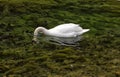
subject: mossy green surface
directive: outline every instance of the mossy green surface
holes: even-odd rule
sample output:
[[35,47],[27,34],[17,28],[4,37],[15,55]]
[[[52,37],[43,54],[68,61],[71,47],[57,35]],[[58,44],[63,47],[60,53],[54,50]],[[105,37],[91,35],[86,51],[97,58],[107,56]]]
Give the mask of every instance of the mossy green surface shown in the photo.
[[[72,0],[74,1],[66,0],[0,0],[0,77],[119,77],[120,75],[120,1],[114,0],[100,0]],[[48,28],[51,28],[64,23],[74,23],[79,24],[84,28],[88,28],[91,30],[90,31],[83,35],[83,38],[79,43],[78,47],[61,46],[41,41],[40,44],[35,44],[31,42],[31,41],[33,37],[33,32],[36,27],[41,26]]]

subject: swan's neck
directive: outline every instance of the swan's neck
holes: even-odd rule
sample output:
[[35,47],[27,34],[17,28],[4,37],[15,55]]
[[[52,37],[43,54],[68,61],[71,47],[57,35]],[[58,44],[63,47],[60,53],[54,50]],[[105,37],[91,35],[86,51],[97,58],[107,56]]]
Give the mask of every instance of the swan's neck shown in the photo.
[[34,36],[33,40],[36,41],[37,41],[37,40],[39,33],[44,33],[42,34],[48,35],[49,33],[49,32],[46,28],[42,27],[37,27],[34,32]]
[[38,36],[39,33],[48,34],[49,33],[47,29],[43,27],[37,27],[34,32],[34,35],[37,36]]

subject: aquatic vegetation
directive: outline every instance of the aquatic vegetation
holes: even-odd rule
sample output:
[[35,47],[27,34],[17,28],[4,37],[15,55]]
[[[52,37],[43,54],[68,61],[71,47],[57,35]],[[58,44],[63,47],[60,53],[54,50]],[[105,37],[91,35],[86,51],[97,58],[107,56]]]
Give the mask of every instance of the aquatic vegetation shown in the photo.
[[[0,0],[0,56],[0,77],[23,77],[21,76],[30,77],[119,77],[120,75],[120,38],[120,3],[116,0],[103,0],[101,1],[97,0],[91,1],[93,0],[71,0],[73,1],[67,0]],[[87,28],[91,31],[86,34],[84,34],[81,40],[76,47],[70,46],[62,46],[50,43],[50,42],[45,41],[41,41],[40,44],[35,44],[31,41],[33,37],[33,32],[36,27],[41,26],[48,28],[48,29],[54,27],[59,24],[63,24],[64,23],[73,23],[80,24],[83,28]]]

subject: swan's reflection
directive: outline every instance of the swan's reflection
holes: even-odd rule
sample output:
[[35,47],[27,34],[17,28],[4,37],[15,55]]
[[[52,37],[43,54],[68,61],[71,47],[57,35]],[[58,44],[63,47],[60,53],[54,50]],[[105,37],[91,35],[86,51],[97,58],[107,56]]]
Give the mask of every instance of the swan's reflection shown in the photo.
[[73,46],[77,45],[80,40],[81,40],[82,36],[72,37],[56,37],[50,36],[46,36],[44,37],[40,37],[40,40],[48,42],[53,44],[60,45]]

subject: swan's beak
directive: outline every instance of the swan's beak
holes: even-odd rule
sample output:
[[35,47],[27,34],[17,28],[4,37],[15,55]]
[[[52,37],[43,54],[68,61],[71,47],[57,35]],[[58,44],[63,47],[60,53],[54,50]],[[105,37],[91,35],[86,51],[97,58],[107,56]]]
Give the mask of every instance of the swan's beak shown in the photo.
[[38,45],[39,41],[35,38],[33,38],[32,41],[33,43],[37,43]]

